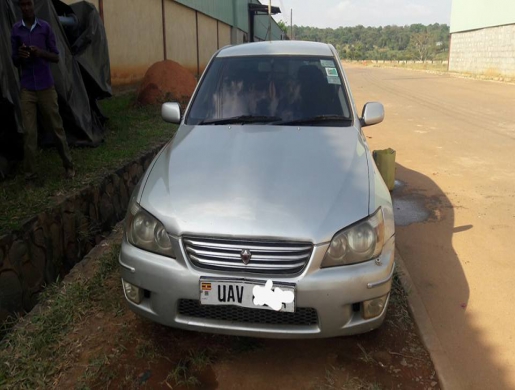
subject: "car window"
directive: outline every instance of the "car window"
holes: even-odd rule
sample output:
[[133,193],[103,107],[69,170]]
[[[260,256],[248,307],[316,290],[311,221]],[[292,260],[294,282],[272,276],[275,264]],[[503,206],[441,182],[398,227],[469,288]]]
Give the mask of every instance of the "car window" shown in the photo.
[[[195,97],[186,119],[187,124],[195,125],[210,121],[243,116],[258,116],[274,118],[283,121],[293,121],[320,116],[338,116],[352,118],[340,73],[332,57],[270,56],[257,56],[255,57],[232,57],[215,59],[209,68]],[[348,126],[349,121],[341,123]]]

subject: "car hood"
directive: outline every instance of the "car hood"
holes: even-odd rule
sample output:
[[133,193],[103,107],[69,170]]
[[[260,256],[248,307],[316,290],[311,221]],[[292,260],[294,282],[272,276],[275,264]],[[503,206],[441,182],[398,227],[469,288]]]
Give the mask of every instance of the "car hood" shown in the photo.
[[174,139],[162,151],[155,162],[141,193],[140,204],[163,223],[168,233],[176,236],[189,235],[247,237],[308,241],[316,244],[329,241],[337,231],[369,215],[369,195],[370,191],[367,148],[355,127],[338,128],[248,125],[214,126],[188,126],[182,125]]

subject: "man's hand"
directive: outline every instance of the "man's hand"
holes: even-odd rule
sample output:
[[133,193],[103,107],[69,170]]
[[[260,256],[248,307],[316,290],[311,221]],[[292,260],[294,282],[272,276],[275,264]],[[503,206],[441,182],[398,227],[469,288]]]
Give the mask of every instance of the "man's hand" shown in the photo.
[[35,57],[45,57],[46,52],[35,46],[31,46],[29,47],[30,51],[30,55],[34,56]]
[[53,53],[43,50],[38,47],[34,46],[30,46],[30,55],[33,57],[38,58],[42,58],[48,61],[56,63],[59,62],[59,57],[57,54]]
[[19,58],[23,59],[27,59],[30,57],[31,53],[30,48],[26,46],[24,44],[18,48],[18,54]]

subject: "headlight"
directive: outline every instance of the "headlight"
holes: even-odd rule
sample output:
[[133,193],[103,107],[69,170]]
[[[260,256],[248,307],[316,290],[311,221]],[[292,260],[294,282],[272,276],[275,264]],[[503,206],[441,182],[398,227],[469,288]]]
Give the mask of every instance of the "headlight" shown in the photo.
[[328,267],[352,264],[366,261],[378,257],[381,253],[384,243],[384,222],[382,210],[380,207],[375,213],[366,219],[338,233],[333,237],[322,263],[322,267]]
[[133,245],[141,249],[170,257],[175,258],[172,246],[171,241],[162,223],[138,205],[134,199],[131,199],[126,219],[126,225],[125,227],[128,241]]

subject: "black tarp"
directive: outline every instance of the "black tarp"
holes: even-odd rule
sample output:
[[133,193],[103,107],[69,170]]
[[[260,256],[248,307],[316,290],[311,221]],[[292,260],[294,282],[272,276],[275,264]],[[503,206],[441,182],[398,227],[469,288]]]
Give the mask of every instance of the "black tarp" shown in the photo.
[[[91,3],[81,2],[69,6],[57,0],[34,0],[36,16],[48,22],[52,27],[56,37],[60,58],[59,63],[51,65],[59,100],[60,111],[70,145],[95,146],[102,142],[104,135],[104,118],[97,105],[97,100],[111,96],[110,66],[107,40],[104,27],[98,12]],[[21,140],[22,127],[19,105],[19,85],[18,70],[12,63],[10,38],[12,26],[22,17],[16,0],[0,0],[0,155],[6,156],[8,160],[21,159],[22,155]],[[52,135],[40,128],[40,144],[53,144]],[[75,26],[69,27],[62,24],[59,18],[63,16],[72,17],[76,22]]]
[[[10,35],[11,34],[12,22],[15,18],[14,7],[11,1],[0,0],[0,116],[0,156],[2,155],[10,161],[16,159],[22,152],[21,136],[18,134],[22,132],[21,123],[21,112],[19,108],[19,92],[18,73],[17,69],[13,66],[10,54],[11,50]],[[7,169],[3,165],[2,170]],[[3,175],[0,171],[0,179]]]

